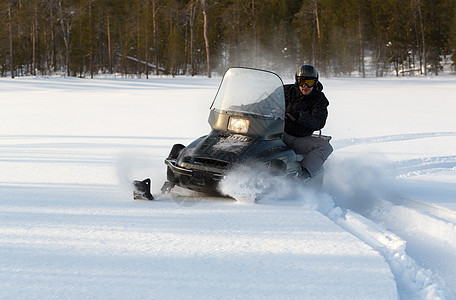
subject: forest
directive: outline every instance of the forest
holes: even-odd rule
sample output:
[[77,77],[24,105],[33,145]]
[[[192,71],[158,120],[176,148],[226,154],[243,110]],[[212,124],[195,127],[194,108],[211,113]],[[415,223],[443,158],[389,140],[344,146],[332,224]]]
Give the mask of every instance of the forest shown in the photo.
[[222,74],[230,66],[244,66],[262,68],[283,73],[292,72],[304,62],[315,65],[323,77],[340,76],[379,77],[389,75],[402,76],[435,75],[456,70],[452,57],[456,50],[456,0],[0,0],[0,76],[5,77],[61,75],[93,78],[98,75],[111,74],[128,77],[147,78],[151,75],[198,75],[211,77],[215,74]]

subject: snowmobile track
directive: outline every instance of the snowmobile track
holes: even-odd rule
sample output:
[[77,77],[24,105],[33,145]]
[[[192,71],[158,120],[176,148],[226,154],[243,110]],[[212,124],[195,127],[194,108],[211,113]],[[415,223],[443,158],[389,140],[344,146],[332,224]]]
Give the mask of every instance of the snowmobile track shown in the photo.
[[398,178],[404,178],[428,174],[432,174],[439,173],[443,171],[450,171],[456,169],[456,156],[452,155],[450,156],[443,156],[429,157],[416,159],[412,159],[394,163],[393,166],[393,170],[397,173],[396,176]]
[[397,205],[401,205],[406,207],[420,211],[423,213],[431,214],[437,218],[439,218],[449,223],[456,224],[456,211],[447,208],[434,203],[427,202],[416,199],[413,199],[404,195],[398,194],[389,200],[391,202]]
[[401,235],[404,228],[415,235],[424,237],[423,243],[429,243],[429,241],[438,241],[440,247],[447,247],[456,248],[456,212],[433,203],[429,203],[398,194],[393,194],[387,200],[379,198],[376,207],[368,213],[364,212],[355,212],[349,209],[345,211],[337,207],[326,215],[344,229],[363,241],[384,257],[396,279],[398,290],[403,292],[398,296],[402,299],[448,299],[452,293],[448,288],[444,278],[428,269],[423,268],[407,251],[407,236]]
[[394,231],[395,228],[405,228],[409,231],[412,231],[419,235],[435,239],[445,245],[456,249],[456,212],[436,204],[410,198],[403,195],[397,194],[388,200],[381,200],[378,210],[371,213],[371,219],[378,223],[386,224],[384,225]]
[[343,214],[339,208],[337,208],[328,215],[334,222],[367,244],[384,257],[385,261],[389,264],[391,271],[395,278],[398,291],[403,291],[404,295],[399,294],[399,299],[446,299],[444,292],[445,288],[440,286],[433,278],[432,272],[421,267],[406,253],[406,241],[401,238],[397,235],[387,230],[382,226],[367,218],[355,212],[348,210]]

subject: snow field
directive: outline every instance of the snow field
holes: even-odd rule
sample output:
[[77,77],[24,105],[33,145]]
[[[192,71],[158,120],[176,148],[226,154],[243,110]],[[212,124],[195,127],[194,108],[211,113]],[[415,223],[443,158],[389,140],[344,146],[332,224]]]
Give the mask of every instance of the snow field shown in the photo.
[[[387,299],[395,298],[394,282],[388,268],[378,268],[385,263],[370,249],[314,211],[295,207],[271,205],[236,205],[231,201],[203,201],[190,209],[165,200],[153,202],[130,201],[118,196],[112,188],[79,190],[77,187],[63,191],[56,186],[49,189],[38,187],[27,189],[10,187],[2,190],[13,199],[2,202],[8,208],[2,212],[0,250],[2,273],[2,298],[32,298],[44,296],[48,298],[75,298],[80,297],[103,298],[149,297],[170,298],[299,298],[303,295],[313,298],[320,298],[325,295],[335,298],[358,295],[366,299],[374,297],[382,290]],[[73,192],[76,196],[68,197]],[[375,281],[375,286],[368,285]]]
[[[132,201],[129,180],[151,177],[156,195],[165,177],[164,159],[173,143],[187,143],[208,132],[208,110],[221,78],[159,78],[148,80],[85,80],[68,78],[0,80],[0,129],[0,255],[1,281],[0,298],[210,298],[419,299],[452,299],[455,294],[453,240],[454,232],[454,202],[456,126],[452,108],[456,82],[452,77],[407,79],[322,79],[330,104],[330,115],[324,134],[332,134],[335,151],[327,162],[323,190],[293,188],[286,182],[272,182],[279,186],[258,203],[197,199],[188,205],[175,199],[161,198],[154,202]],[[224,187],[229,191],[250,197],[259,193],[254,189],[235,190],[248,174],[245,169]],[[414,202],[391,196],[394,191],[419,199]],[[267,179],[262,185],[271,186]]]

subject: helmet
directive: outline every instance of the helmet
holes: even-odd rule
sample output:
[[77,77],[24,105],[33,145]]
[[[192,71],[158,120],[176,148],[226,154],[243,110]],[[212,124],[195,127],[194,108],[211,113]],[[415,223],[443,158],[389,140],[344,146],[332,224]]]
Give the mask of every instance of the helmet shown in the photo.
[[317,71],[314,66],[310,65],[302,65],[297,71],[295,76],[296,82],[298,82],[298,78],[303,78],[314,79],[318,82],[319,75]]

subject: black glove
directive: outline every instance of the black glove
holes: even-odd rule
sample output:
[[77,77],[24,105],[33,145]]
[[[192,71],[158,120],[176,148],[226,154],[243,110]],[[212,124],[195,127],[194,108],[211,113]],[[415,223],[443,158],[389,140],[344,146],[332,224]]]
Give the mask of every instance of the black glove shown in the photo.
[[289,120],[290,121],[295,122],[297,119],[299,114],[296,113],[291,107],[291,105],[288,105],[285,110],[285,118]]
[[293,103],[287,103],[287,105],[285,109],[285,116],[286,120],[293,122],[296,122],[300,115],[294,108],[294,107]]
[[294,122],[296,121],[296,118],[294,116],[287,112],[285,116],[285,118]]

